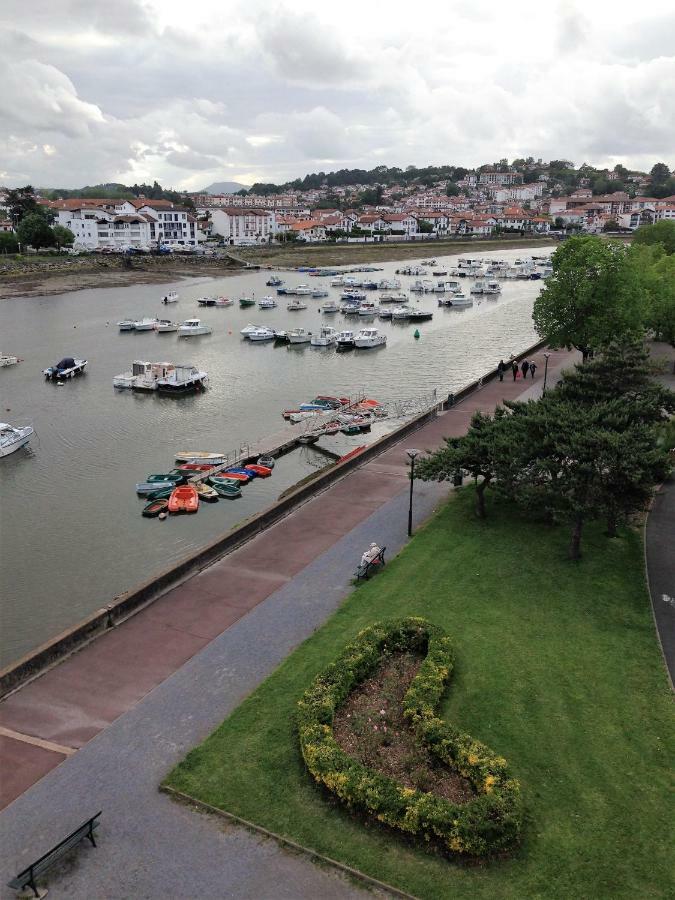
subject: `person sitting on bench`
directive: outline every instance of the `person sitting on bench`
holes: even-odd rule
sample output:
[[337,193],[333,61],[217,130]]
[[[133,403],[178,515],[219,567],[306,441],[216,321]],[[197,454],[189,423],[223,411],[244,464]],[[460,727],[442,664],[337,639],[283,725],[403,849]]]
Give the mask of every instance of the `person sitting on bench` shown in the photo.
[[372,542],[367,550],[363,554],[361,558],[361,565],[365,566],[374,561],[378,556],[381,552],[381,548],[374,542]]

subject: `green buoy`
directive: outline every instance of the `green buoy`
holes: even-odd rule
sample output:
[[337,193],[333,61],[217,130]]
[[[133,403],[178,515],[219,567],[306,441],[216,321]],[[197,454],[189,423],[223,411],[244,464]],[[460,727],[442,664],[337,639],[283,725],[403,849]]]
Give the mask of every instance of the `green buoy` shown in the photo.
[[414,333],[414,337],[415,339],[419,339],[420,337],[420,333],[418,329],[416,329]]

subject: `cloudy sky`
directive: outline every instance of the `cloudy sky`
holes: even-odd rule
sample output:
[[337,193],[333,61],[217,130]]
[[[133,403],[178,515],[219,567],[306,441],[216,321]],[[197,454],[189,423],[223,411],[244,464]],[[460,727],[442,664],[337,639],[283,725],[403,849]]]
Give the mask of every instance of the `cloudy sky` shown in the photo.
[[196,190],[215,180],[284,181],[314,171],[350,167],[452,163],[471,166],[505,157],[532,156],[614,166],[617,162],[648,169],[659,159],[675,166],[675,5],[669,0],[651,0],[643,5],[619,0],[516,0],[505,4],[487,0],[343,0],[331,4],[305,0],[1,0],[0,13],[0,184],[74,187],[106,181],[137,182],[158,179],[163,185]]

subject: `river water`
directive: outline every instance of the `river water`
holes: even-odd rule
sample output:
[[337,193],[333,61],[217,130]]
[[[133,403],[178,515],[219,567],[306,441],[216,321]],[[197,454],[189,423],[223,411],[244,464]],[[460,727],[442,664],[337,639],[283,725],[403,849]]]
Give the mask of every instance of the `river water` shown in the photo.
[[[230,450],[284,429],[281,411],[320,394],[347,396],[360,391],[389,405],[393,415],[365,437],[325,439],[333,450],[342,454],[402,422],[396,415],[404,406],[412,412],[437,389],[439,399],[537,341],[530,314],[542,281],[502,281],[502,295],[464,310],[438,309],[435,295],[423,295],[418,304],[434,311],[433,320],[419,324],[420,340],[413,339],[414,326],[375,321],[388,338],[387,348],[338,354],[335,350],[248,342],[238,332],[248,322],[282,328],[301,326],[315,330],[322,319],[337,328],[363,326],[352,317],[319,315],[320,300],[306,299],[307,311],[288,313],[282,296],[276,310],[198,308],[196,298],[203,295],[275,294],[265,286],[267,271],[220,278],[186,279],[171,285],[147,285],[79,291],[55,296],[0,301],[0,350],[24,358],[20,365],[0,370],[0,418],[13,424],[33,424],[37,433],[28,448],[0,460],[0,665],[7,664],[277,499],[282,491],[330,461],[316,450],[304,448],[280,459],[270,480],[256,479],[244,488],[242,499],[201,506],[199,514],[160,521],[143,519],[133,485],[150,473],[169,470],[176,450]],[[206,393],[181,399],[114,391],[112,376],[130,369],[134,359],[193,363],[210,374]],[[118,333],[117,320],[148,315],[182,320],[196,315],[213,327],[212,335],[181,340],[176,334]],[[41,370],[67,355],[89,359],[86,375],[60,386],[45,382]],[[330,279],[281,272],[287,286],[305,282],[326,288],[338,299],[340,290],[329,286]],[[513,260],[527,250],[481,251],[481,256]],[[180,302],[164,308],[160,299],[170,288],[179,291]],[[389,262],[373,278],[392,277],[400,263]],[[438,258],[436,269],[456,265],[455,256]],[[415,279],[401,276],[403,291]]]

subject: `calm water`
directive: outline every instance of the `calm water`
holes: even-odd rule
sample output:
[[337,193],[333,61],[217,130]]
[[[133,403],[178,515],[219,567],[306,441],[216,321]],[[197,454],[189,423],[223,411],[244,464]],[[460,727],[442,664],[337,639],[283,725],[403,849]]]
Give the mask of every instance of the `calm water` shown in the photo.
[[[318,314],[321,301],[307,298],[307,311],[288,313],[282,296],[277,310],[199,309],[195,299],[204,294],[237,297],[254,290],[257,298],[276,291],[265,287],[267,272],[217,279],[191,279],[172,284],[81,291],[42,298],[8,300],[0,303],[0,349],[26,360],[13,368],[0,369],[1,418],[14,424],[32,423],[37,431],[30,447],[0,461],[0,591],[0,666],[11,661],[268,504],[285,489],[329,461],[315,450],[304,449],[280,459],[271,479],[246,485],[242,499],[202,506],[198,516],[143,520],[133,486],[148,474],[172,468],[174,450],[229,450],[283,429],[281,410],[320,394],[345,395],[360,391],[389,404],[429,395],[434,388],[443,396],[536,341],[530,311],[543,282],[504,282],[501,297],[464,310],[438,309],[434,295],[423,296],[419,305],[435,310],[433,320],[419,325],[421,340],[413,339],[414,326],[375,321],[388,338],[387,348],[338,354],[332,349],[251,344],[238,334],[248,321],[278,328],[317,327],[322,319],[336,327],[356,327],[357,320]],[[112,376],[129,369],[134,358],[192,363],[209,372],[210,389],[203,395],[179,399],[114,391]],[[118,333],[117,320],[148,315],[182,320],[194,315],[211,324],[213,335],[180,340],[176,334]],[[45,382],[41,370],[66,355],[88,358],[87,375],[60,386]],[[326,287],[335,298],[340,293],[328,280],[281,272],[288,286],[303,282]],[[342,454],[365,440],[342,436],[327,445]],[[175,287],[181,302],[164,308],[160,296]],[[399,263],[386,263],[374,278],[392,277]],[[513,261],[524,250],[482,253]],[[445,269],[456,263],[456,257],[445,257],[436,266]],[[401,276],[403,291],[414,280]],[[398,425],[392,417],[380,429]]]

